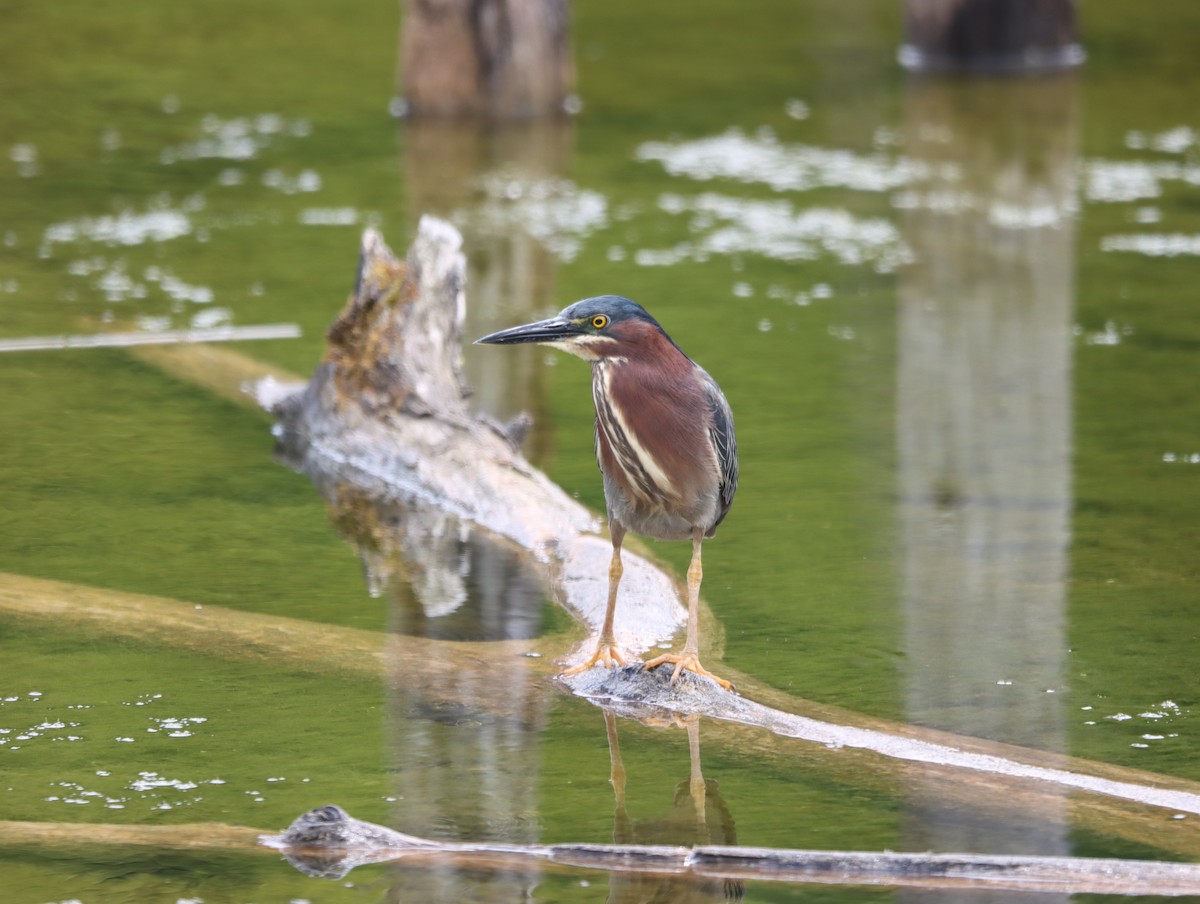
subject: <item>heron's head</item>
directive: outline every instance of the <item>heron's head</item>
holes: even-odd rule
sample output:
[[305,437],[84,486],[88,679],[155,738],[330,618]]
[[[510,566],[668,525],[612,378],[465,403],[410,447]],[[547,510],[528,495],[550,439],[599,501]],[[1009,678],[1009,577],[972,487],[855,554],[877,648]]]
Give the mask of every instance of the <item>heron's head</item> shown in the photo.
[[581,300],[567,307],[554,317],[496,332],[476,340],[476,344],[503,344],[536,343],[561,349],[589,361],[626,355],[650,335],[667,337],[658,322],[638,304],[622,296],[606,295]]

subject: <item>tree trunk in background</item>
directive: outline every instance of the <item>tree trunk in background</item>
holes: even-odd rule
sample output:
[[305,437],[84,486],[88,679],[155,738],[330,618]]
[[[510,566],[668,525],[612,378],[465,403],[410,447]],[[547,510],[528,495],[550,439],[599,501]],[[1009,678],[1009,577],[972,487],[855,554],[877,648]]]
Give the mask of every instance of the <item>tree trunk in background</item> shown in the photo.
[[901,64],[912,70],[961,70],[1003,72],[1041,71],[1071,67],[1081,64],[1084,54],[1078,42],[1078,0],[904,0],[905,42],[898,53]]
[[401,48],[400,92],[407,115],[415,116],[529,118],[561,114],[574,86],[574,69],[569,38],[569,13],[567,0],[405,0]]

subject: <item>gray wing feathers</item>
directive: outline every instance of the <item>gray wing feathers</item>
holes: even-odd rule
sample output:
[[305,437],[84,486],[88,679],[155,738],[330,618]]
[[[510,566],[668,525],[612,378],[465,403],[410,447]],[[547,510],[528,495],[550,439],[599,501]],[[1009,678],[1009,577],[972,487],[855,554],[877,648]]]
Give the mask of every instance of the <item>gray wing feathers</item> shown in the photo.
[[713,528],[723,520],[731,505],[738,485],[738,470],[737,447],[732,412],[728,402],[717,384],[702,368],[698,368],[708,397],[711,415],[709,434],[716,455],[720,477],[720,488],[721,510]]

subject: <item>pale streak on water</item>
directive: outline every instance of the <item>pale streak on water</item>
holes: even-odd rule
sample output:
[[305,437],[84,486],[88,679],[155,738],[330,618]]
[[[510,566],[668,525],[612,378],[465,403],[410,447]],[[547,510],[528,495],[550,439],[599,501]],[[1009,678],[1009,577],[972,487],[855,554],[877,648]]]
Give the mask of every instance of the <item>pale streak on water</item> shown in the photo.
[[282,323],[237,327],[230,326],[181,330],[166,330],[159,332],[126,332],[95,334],[73,334],[0,340],[0,353],[53,350],[127,347],[153,345],[165,345],[300,338],[301,334],[300,325],[293,323]]

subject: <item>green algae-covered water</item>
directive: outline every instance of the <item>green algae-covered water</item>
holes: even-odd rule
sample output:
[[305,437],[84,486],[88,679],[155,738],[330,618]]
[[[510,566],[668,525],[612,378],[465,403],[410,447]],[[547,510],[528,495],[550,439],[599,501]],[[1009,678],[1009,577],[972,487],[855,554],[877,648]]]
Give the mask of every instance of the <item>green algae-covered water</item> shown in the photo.
[[[916,79],[895,65],[900,15],[894,3],[576,4],[573,27],[582,111],[568,123],[488,130],[390,119],[398,20],[394,4],[347,11],[309,2],[153,7],[111,0],[89,4],[4,3],[0,46],[0,340],[93,332],[297,324],[302,337],[238,344],[237,352],[303,375],[311,370],[352,280],[361,229],[373,225],[402,250],[423,212],[450,218],[466,237],[470,336],[539,316],[583,296],[613,292],[639,299],[725,389],[736,415],[743,479],[733,511],[705,552],[705,596],[723,633],[723,661],[769,688],[830,706],[1200,782],[1196,645],[1200,627],[1200,307],[1200,118],[1195,109],[1197,8],[1183,0],[1132,11],[1114,0],[1093,0],[1082,9],[1087,64],[1069,76],[996,82]],[[618,805],[602,713],[522,671],[506,674],[518,712],[427,704],[392,681],[152,637],[104,633],[78,620],[0,616],[0,821],[171,826],[214,821],[278,831],[306,808],[335,801],[357,816],[428,837],[523,842],[732,843],[827,849],[955,850],[1179,859],[1200,816],[1162,812],[1163,835],[1109,831],[1059,810],[999,820],[933,805],[895,777],[704,723],[704,774],[712,783],[703,838],[676,798],[690,771],[685,731],[618,720],[627,787]],[[485,642],[569,630],[568,618],[532,589],[500,594],[476,573],[440,608],[421,605],[420,562],[366,563],[311,483],[274,460],[269,419],[125,350],[0,352],[0,594],[36,579],[300,620],[339,629]],[[720,900],[725,890],[569,874],[361,868],[336,881],[309,877],[267,854],[35,843],[18,835],[0,853],[0,880],[11,902],[498,900]],[[529,457],[593,508],[602,509],[585,366],[546,351],[467,348],[465,362],[483,411],[535,413]],[[897,892],[749,884],[746,900],[879,899]],[[682,574],[687,544],[654,544]]]

